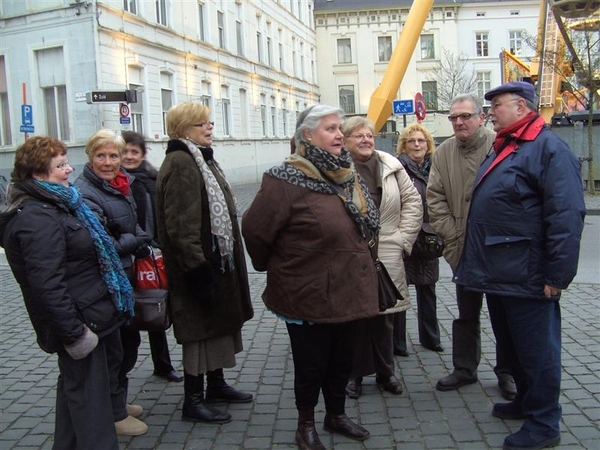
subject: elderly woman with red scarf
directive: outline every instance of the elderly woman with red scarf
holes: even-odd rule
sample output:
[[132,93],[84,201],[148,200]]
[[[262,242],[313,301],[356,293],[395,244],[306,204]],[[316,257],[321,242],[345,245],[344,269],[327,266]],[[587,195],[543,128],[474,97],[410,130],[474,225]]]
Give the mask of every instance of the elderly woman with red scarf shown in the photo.
[[[136,206],[130,188],[130,177],[121,167],[122,155],[125,145],[123,138],[111,130],[103,129],[91,136],[86,145],[86,152],[89,162],[74,183],[81,189],[84,200],[98,217],[112,238],[126,274],[133,282],[133,256],[142,257],[149,253],[150,238],[137,223]],[[115,415],[117,435],[139,435],[147,432],[147,426],[137,419],[143,412],[143,408],[138,405],[127,404],[128,372],[132,370],[137,360],[138,348],[141,341],[139,332],[124,324],[120,331],[123,348],[123,359],[119,373],[119,384],[122,389],[122,400],[116,408],[120,410]]]

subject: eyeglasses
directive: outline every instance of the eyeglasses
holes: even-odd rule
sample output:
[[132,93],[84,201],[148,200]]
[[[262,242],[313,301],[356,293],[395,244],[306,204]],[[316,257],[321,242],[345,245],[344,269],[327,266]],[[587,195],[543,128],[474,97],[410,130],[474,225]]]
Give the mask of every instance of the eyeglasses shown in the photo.
[[203,127],[209,124],[212,126],[214,126],[214,122],[212,121],[206,121],[208,122],[196,123],[198,124],[193,124],[194,127]]
[[463,122],[464,121],[468,120],[474,116],[476,116],[476,114],[470,113],[463,113],[461,114],[457,114],[448,116],[448,120],[452,122],[456,122],[456,120],[460,118]]
[[71,167],[68,160],[65,161],[55,166],[53,166],[57,169],[62,170],[66,170],[67,168],[71,168]]
[[374,138],[375,137],[371,134],[356,134],[354,135],[350,135],[349,138],[360,140],[366,139],[365,138],[370,140]]
[[422,138],[410,138],[412,139],[407,139],[406,142],[408,144],[413,144],[417,143],[419,144],[423,144],[427,143],[427,140]]

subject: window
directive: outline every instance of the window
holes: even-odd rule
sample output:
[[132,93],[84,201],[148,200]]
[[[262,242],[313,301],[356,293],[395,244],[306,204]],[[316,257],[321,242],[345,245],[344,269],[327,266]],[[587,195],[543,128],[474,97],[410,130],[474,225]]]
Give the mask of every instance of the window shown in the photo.
[[198,34],[199,38],[202,42],[206,40],[206,36],[205,13],[205,6],[203,2],[198,2],[198,17],[199,23]]
[[488,46],[488,32],[476,32],[476,56],[481,57],[489,56],[488,51],[489,53]]
[[277,124],[276,107],[276,103],[275,105],[276,100],[274,96],[271,97],[270,111],[271,127],[272,131],[272,135],[275,136],[277,135]]
[[39,77],[39,86],[42,92],[45,118],[46,122],[46,133],[51,136],[61,140],[70,140],[69,121],[67,103],[66,80],[63,50],[62,46],[49,49],[37,51],[36,55]]
[[510,52],[514,55],[521,55],[523,50],[523,38],[521,30],[516,30],[514,31],[509,31],[509,46]]
[[[491,72],[478,72],[476,76],[477,90],[477,94],[479,98],[484,99],[484,95],[487,91],[491,90]],[[485,103],[489,105],[489,101],[486,100]]]
[[161,96],[162,117],[163,129],[163,134],[167,136],[166,118],[167,112],[173,104],[172,74],[168,72],[160,72]]
[[202,91],[201,99],[201,103],[205,106],[212,110],[212,104],[211,83],[207,81],[202,81],[201,84],[201,93]]
[[339,101],[340,107],[344,112],[346,114],[355,114],[354,85],[342,85],[338,87],[339,91]]
[[256,34],[257,44],[258,60],[259,62],[263,62],[263,53],[262,36],[261,32],[257,32]]
[[265,136],[267,135],[267,116],[266,118],[267,113],[266,108],[267,108],[266,103],[266,95],[261,93],[260,98],[260,111],[261,117],[262,131],[262,135]]
[[12,145],[12,135],[10,117],[10,112],[8,98],[8,93],[6,73],[5,59],[4,55],[0,55],[0,146]]
[[223,136],[231,136],[231,102],[229,94],[229,87],[225,85],[221,85],[221,90],[222,116]]
[[286,98],[281,100],[282,118],[282,135],[287,137],[288,133],[288,117],[287,102]]
[[316,82],[315,60],[314,49],[315,48],[311,48],[311,57],[310,61],[311,69],[311,80],[312,82]]
[[437,85],[437,81],[423,81],[422,84],[422,93],[425,101],[426,109],[431,110],[438,110]]
[[167,26],[167,0],[156,0],[156,17],[157,23],[161,24],[162,25]]
[[241,56],[244,56],[243,35],[242,21],[238,20],[236,22],[236,36],[237,50],[237,54]]
[[392,45],[391,36],[379,36],[378,39],[378,58],[379,62],[386,62],[390,60],[392,53]]
[[293,68],[292,66],[293,71],[293,75],[296,76],[298,75],[297,59],[296,50],[296,42],[295,37],[292,41],[292,62]]
[[279,51],[279,69],[282,71],[284,71],[284,61],[283,44],[279,43],[278,45]]
[[338,59],[338,63],[341,64],[348,63],[352,63],[351,45],[351,41],[348,37],[343,39],[338,39],[337,41]]
[[304,48],[304,43],[300,41],[300,73],[301,79],[305,80],[305,67]]
[[434,38],[433,34],[427,34],[425,35],[421,35],[420,40],[421,55],[421,59],[424,60],[435,59]]
[[124,5],[124,11],[128,12],[132,14],[137,14],[137,0],[125,0],[123,1]]
[[267,36],[267,64],[270,66],[272,66],[272,44],[271,37]]
[[218,31],[219,47],[223,49],[226,49],[225,40],[225,19],[224,14],[222,11],[218,11],[217,14],[217,19]]
[[248,137],[248,109],[247,92],[244,88],[239,90],[240,107],[239,107],[241,123],[241,129],[242,137]]

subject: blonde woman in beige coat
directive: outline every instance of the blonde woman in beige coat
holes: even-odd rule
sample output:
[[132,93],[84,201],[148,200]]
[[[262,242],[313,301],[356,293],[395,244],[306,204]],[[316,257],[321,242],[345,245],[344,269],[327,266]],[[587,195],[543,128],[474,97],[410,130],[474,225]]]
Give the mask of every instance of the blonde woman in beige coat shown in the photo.
[[350,398],[357,398],[361,395],[363,377],[375,373],[378,387],[393,394],[398,395],[402,393],[402,384],[394,374],[393,335],[393,327],[394,313],[404,311],[409,308],[410,304],[403,260],[403,254],[410,254],[422,222],[422,202],[419,194],[400,162],[394,156],[375,149],[373,122],[363,117],[353,117],[346,120],[342,128],[345,146],[350,152],[357,170],[367,185],[371,195],[380,212],[380,228],[377,253],[403,297],[403,301],[394,308],[381,315],[362,321],[359,326],[357,343],[353,363],[353,368],[346,392]]

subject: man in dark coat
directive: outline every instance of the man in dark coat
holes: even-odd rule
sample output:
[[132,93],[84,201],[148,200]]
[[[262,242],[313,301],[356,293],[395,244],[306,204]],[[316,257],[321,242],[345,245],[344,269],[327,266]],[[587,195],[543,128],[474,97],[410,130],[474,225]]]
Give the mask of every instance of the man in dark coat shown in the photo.
[[498,345],[507,357],[517,386],[517,395],[513,402],[494,405],[492,415],[504,419],[524,419],[521,429],[504,440],[504,450],[539,449],[556,445],[560,442],[559,422],[561,417],[560,395],[561,353],[560,292],[568,286],[576,274],[585,209],[579,163],[566,143],[550,131],[535,109],[533,85],[523,82],[510,82],[502,85],[486,93],[485,98],[491,101],[489,116],[497,134],[491,152],[478,171],[469,212],[464,250],[453,280],[466,289],[486,293],[491,322]]

